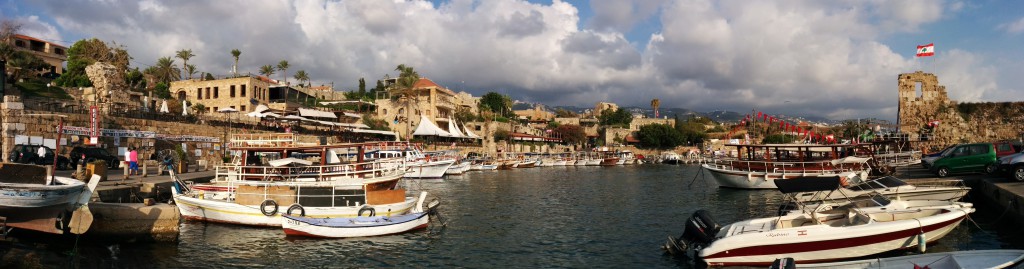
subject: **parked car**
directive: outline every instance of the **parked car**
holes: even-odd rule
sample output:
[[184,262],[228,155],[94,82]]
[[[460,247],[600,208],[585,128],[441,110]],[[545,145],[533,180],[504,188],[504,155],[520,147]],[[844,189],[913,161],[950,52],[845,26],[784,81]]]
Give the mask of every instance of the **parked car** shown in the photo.
[[[10,155],[11,156],[9,161],[16,163],[44,165],[53,165],[53,159],[55,155],[53,149],[45,146],[37,145],[15,145]],[[69,158],[63,156],[57,156],[57,170],[65,170],[71,168]],[[40,147],[45,148],[45,156],[38,156],[38,151]]]
[[1012,179],[1019,181],[1024,181],[1024,152],[1013,154],[999,158],[999,171],[1007,176]]
[[69,155],[72,167],[77,166],[80,162],[84,161],[84,163],[90,163],[96,160],[103,160],[107,162],[109,168],[118,168],[120,165],[120,158],[110,153],[106,150],[102,148],[88,147],[83,147],[79,146],[73,148]]
[[952,173],[975,172],[981,172],[994,173],[998,167],[998,164],[993,143],[974,143],[972,144],[966,144],[958,145],[947,155],[942,157],[935,161],[930,169],[930,171],[940,177],[945,177]]
[[1022,146],[1020,142],[1010,141],[1001,141],[993,143],[995,148],[997,158],[999,158],[1021,152],[1021,148]]
[[934,162],[940,158],[948,154],[957,146],[955,145],[946,148],[938,152],[931,154],[926,155],[921,159],[921,163],[924,168],[929,169]]

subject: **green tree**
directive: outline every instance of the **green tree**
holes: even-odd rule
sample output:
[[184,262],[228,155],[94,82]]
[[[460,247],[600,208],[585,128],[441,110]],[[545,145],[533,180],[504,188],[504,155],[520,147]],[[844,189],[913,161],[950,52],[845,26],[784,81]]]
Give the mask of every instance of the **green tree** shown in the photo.
[[96,62],[104,62],[112,64],[120,70],[127,70],[131,58],[123,46],[119,46],[115,43],[109,45],[97,39],[85,39],[75,42],[68,50],[67,69],[54,83],[60,86],[71,87],[84,87],[93,86],[85,72],[86,67]]
[[377,98],[377,93],[381,93],[386,92],[386,88],[384,85],[383,80],[377,80],[376,82],[376,86],[370,91],[370,95],[375,99]]
[[181,80],[180,79],[181,70],[174,65],[174,60],[169,57],[162,57],[158,59],[156,64],[146,69],[143,73],[151,75],[155,77],[157,82],[162,82],[169,85],[171,81]]
[[189,73],[189,66],[187,62],[189,59],[195,56],[190,49],[183,49],[176,52],[175,57],[183,60],[183,66],[187,75],[187,79],[192,79],[192,74],[193,76],[195,70],[194,65],[191,69],[192,73]]
[[572,145],[580,144],[586,142],[587,137],[583,127],[578,125],[568,124],[557,126],[552,132],[555,136],[560,138],[566,143]]
[[390,131],[389,125],[387,120],[374,117],[369,113],[365,113],[362,118],[363,124],[368,125],[369,129],[373,130]]
[[145,89],[146,82],[143,74],[138,68],[134,68],[125,74],[125,82],[129,87],[130,89],[138,91]]
[[360,78],[358,82],[358,90],[359,98],[362,99],[366,97],[366,83],[364,78]]
[[270,65],[264,65],[263,67],[262,65],[259,71],[260,74],[267,77],[268,78],[276,72],[274,71],[276,71],[274,67]]
[[217,79],[211,74],[213,73],[206,73],[204,79],[208,81],[213,80]]
[[493,137],[495,141],[511,141],[511,132],[506,129],[500,128],[494,131]]
[[277,69],[281,71],[283,75],[286,86],[288,82],[287,80],[288,76],[287,75],[287,69],[290,67],[288,62],[286,60],[282,60],[276,65]]
[[708,124],[714,124],[714,122],[705,117],[691,117],[685,121],[680,119],[676,114],[675,119],[676,125],[675,129],[680,133],[687,144],[694,145],[700,144],[707,139],[707,131],[705,127]]
[[599,116],[599,120],[601,125],[615,126],[623,126],[628,127],[632,120],[632,114],[624,109],[620,108],[613,111],[609,109],[603,110]]
[[201,115],[206,113],[207,111],[207,107],[203,104],[194,104],[196,105],[192,105],[191,108],[193,110],[193,114],[197,115]]
[[237,78],[238,75],[237,68],[239,60],[241,53],[241,51],[237,49],[232,49],[231,52],[230,52],[234,59],[234,63],[232,71]]
[[578,117],[578,114],[574,112],[560,108],[559,108],[555,110],[556,117],[565,118],[571,118]]
[[[415,71],[413,67],[400,64],[394,69],[399,72],[399,76],[396,81],[396,85],[391,90],[392,100],[397,100],[399,105],[404,107],[407,117],[411,117],[412,104],[414,104],[418,102],[414,87],[415,83],[419,81],[420,77],[417,71]],[[411,131],[410,129],[406,137],[411,137]],[[411,121],[411,118],[406,120]]]
[[308,82],[309,80],[309,76],[307,72],[303,70],[300,70],[295,73],[294,78],[299,82],[299,86],[303,85],[304,82]]
[[157,82],[156,86],[154,88],[154,94],[158,97],[164,99],[169,99],[171,98],[171,94],[169,90],[169,86],[167,83],[161,82]]
[[641,126],[637,134],[637,138],[639,141],[639,147],[644,148],[654,148],[663,149],[676,147],[685,143],[683,136],[679,132],[679,131],[666,124],[652,124]]
[[193,76],[193,75],[197,73],[196,67],[193,65],[188,64],[184,64],[184,72],[189,76],[187,76],[190,80]]
[[512,102],[511,97],[494,92],[489,92],[482,96],[479,102],[479,107],[480,111],[489,111],[495,113],[499,116],[506,117],[512,114],[511,112]]
[[459,106],[456,110],[454,114],[456,122],[462,123],[475,121],[477,119],[477,115],[473,113],[469,107]]

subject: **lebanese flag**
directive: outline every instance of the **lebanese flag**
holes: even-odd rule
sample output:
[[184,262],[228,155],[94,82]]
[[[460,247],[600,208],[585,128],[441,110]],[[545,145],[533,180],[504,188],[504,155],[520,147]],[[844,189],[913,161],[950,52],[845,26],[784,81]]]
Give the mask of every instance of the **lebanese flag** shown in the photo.
[[930,44],[917,46],[916,58],[917,57],[923,57],[934,56],[934,45],[935,44],[931,43]]

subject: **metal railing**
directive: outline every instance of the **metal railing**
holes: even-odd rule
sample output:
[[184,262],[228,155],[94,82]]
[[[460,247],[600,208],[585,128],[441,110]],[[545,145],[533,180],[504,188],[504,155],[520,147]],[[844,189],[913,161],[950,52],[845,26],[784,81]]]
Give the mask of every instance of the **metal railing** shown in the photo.
[[224,165],[215,167],[215,180],[223,179],[228,181],[256,179],[270,181],[274,180],[281,181],[298,181],[311,178],[315,181],[331,181],[335,178],[354,178],[369,179],[399,176],[404,175],[406,166],[404,161],[400,158],[390,158],[361,163],[351,163],[333,164],[318,166],[300,166],[290,167],[258,166]]
[[804,174],[808,173],[829,174],[835,174],[847,172],[856,172],[865,171],[870,167],[865,163],[843,163],[833,164],[832,160],[803,162],[776,162],[758,161],[727,159],[706,159],[703,163],[711,168],[727,171],[746,172],[755,172],[775,174]]

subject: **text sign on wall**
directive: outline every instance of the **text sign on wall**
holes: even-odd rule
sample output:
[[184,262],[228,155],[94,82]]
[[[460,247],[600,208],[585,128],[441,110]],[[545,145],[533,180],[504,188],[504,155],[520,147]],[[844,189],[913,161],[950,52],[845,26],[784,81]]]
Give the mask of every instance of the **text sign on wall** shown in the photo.
[[96,106],[90,106],[90,136],[92,141],[96,141],[100,134],[99,128],[98,109]]

